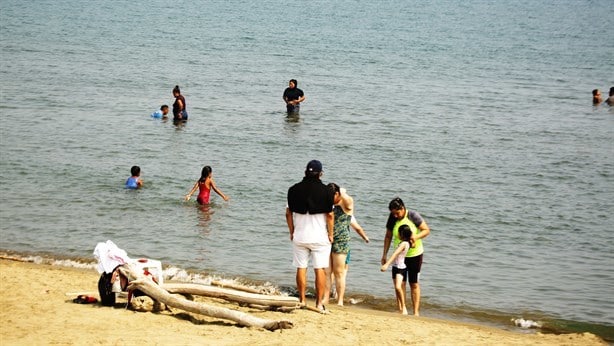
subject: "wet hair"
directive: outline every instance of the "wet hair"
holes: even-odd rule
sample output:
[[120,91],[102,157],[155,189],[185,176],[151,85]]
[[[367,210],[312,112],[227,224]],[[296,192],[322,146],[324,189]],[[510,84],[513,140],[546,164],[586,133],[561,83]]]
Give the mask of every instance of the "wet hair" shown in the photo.
[[180,89],[178,85],[176,85],[173,89],[173,93],[181,94]]
[[609,96],[614,96],[614,87],[611,87],[609,91]]
[[206,182],[204,181],[208,178],[212,171],[212,168],[209,166],[204,166],[201,172],[201,178],[200,176],[199,182]]
[[412,233],[411,229],[408,225],[404,224],[405,225],[401,225],[398,230],[399,238],[403,241],[407,241],[409,242],[412,235]]
[[139,166],[132,166],[131,169],[131,175],[134,176],[139,176],[141,170]]
[[292,79],[288,82],[292,82],[295,86],[296,88],[298,85],[298,83],[296,79]]
[[165,104],[166,105],[162,105],[160,108],[160,110],[168,109],[169,107],[169,106]]
[[388,207],[391,212],[386,223],[386,229],[391,230],[393,229],[396,222],[396,218],[392,215],[392,211],[394,210],[398,210],[405,209],[405,206],[402,200],[398,197],[397,197],[390,201]]
[[593,97],[594,96],[598,94],[597,93],[599,92],[599,89],[594,89],[592,92]]

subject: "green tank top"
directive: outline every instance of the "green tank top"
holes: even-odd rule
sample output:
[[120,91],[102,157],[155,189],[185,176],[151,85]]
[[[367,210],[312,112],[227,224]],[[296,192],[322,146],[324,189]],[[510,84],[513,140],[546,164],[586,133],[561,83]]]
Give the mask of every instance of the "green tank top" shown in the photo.
[[[399,245],[401,241],[399,237],[399,227],[404,224],[408,225],[414,235],[418,234],[422,231],[408,218],[409,212],[408,210],[406,214],[401,220],[397,220],[394,226],[392,231],[393,239],[393,244],[395,248]],[[419,239],[415,241],[415,247],[409,249],[405,257],[413,257],[421,255],[423,252],[423,246],[422,241],[423,240]]]

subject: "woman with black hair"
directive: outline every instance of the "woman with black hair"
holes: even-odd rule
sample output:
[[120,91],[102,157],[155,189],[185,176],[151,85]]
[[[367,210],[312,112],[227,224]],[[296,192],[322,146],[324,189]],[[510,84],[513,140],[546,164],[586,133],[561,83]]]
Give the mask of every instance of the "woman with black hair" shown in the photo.
[[[386,264],[389,247],[393,241],[395,249],[401,241],[399,234],[399,228],[403,225],[408,225],[412,232],[411,241],[413,245],[407,252],[405,259],[405,263],[407,268],[407,282],[409,282],[411,291],[411,299],[413,307],[413,314],[419,317],[420,296],[419,275],[421,268],[424,249],[421,240],[430,234],[430,230],[427,224],[418,212],[407,210],[402,200],[398,197],[389,202],[389,210],[390,212],[386,226],[386,233],[384,241],[384,248],[381,260],[382,265]],[[401,292],[395,294],[406,294],[406,285],[404,280]],[[403,297],[397,297],[398,300],[408,301]]]
[[177,84],[172,91],[173,96],[175,97],[175,101],[173,104],[173,122],[184,122],[188,120],[188,114],[186,110],[186,102],[184,97],[181,93],[180,89]]

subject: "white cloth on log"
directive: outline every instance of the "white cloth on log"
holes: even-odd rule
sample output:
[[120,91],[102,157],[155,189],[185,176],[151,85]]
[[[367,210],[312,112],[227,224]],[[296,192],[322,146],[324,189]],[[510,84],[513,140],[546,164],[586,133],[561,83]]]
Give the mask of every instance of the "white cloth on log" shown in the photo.
[[119,265],[125,264],[132,260],[127,255],[125,250],[121,249],[109,239],[104,243],[98,243],[95,248],[93,253],[98,262],[97,270],[100,274],[104,272],[107,273],[111,273]]

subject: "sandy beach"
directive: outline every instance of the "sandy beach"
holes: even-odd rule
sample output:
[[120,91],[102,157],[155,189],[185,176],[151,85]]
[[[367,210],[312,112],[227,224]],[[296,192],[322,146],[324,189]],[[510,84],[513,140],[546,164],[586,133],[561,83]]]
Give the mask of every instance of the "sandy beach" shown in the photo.
[[407,344],[425,345],[606,345],[601,339],[589,333],[559,335],[515,333],[488,327],[427,318],[404,317],[393,313],[366,310],[354,307],[330,307],[331,314],[324,315],[307,310],[298,310],[288,313],[255,310],[219,301],[213,302],[229,308],[250,312],[262,318],[293,321],[294,327],[290,329],[271,331],[237,326],[234,322],[182,312],[176,309],[159,313],[136,312],[122,308],[110,308],[95,304],[74,304],[72,292],[96,292],[98,276],[96,270],[38,264],[2,259],[0,263],[0,298],[2,323],[0,345],[46,345],[50,344],[73,345],[97,344],[106,345],[201,345],[205,344],[226,345],[296,345],[319,344],[362,345],[384,344],[389,345]]

